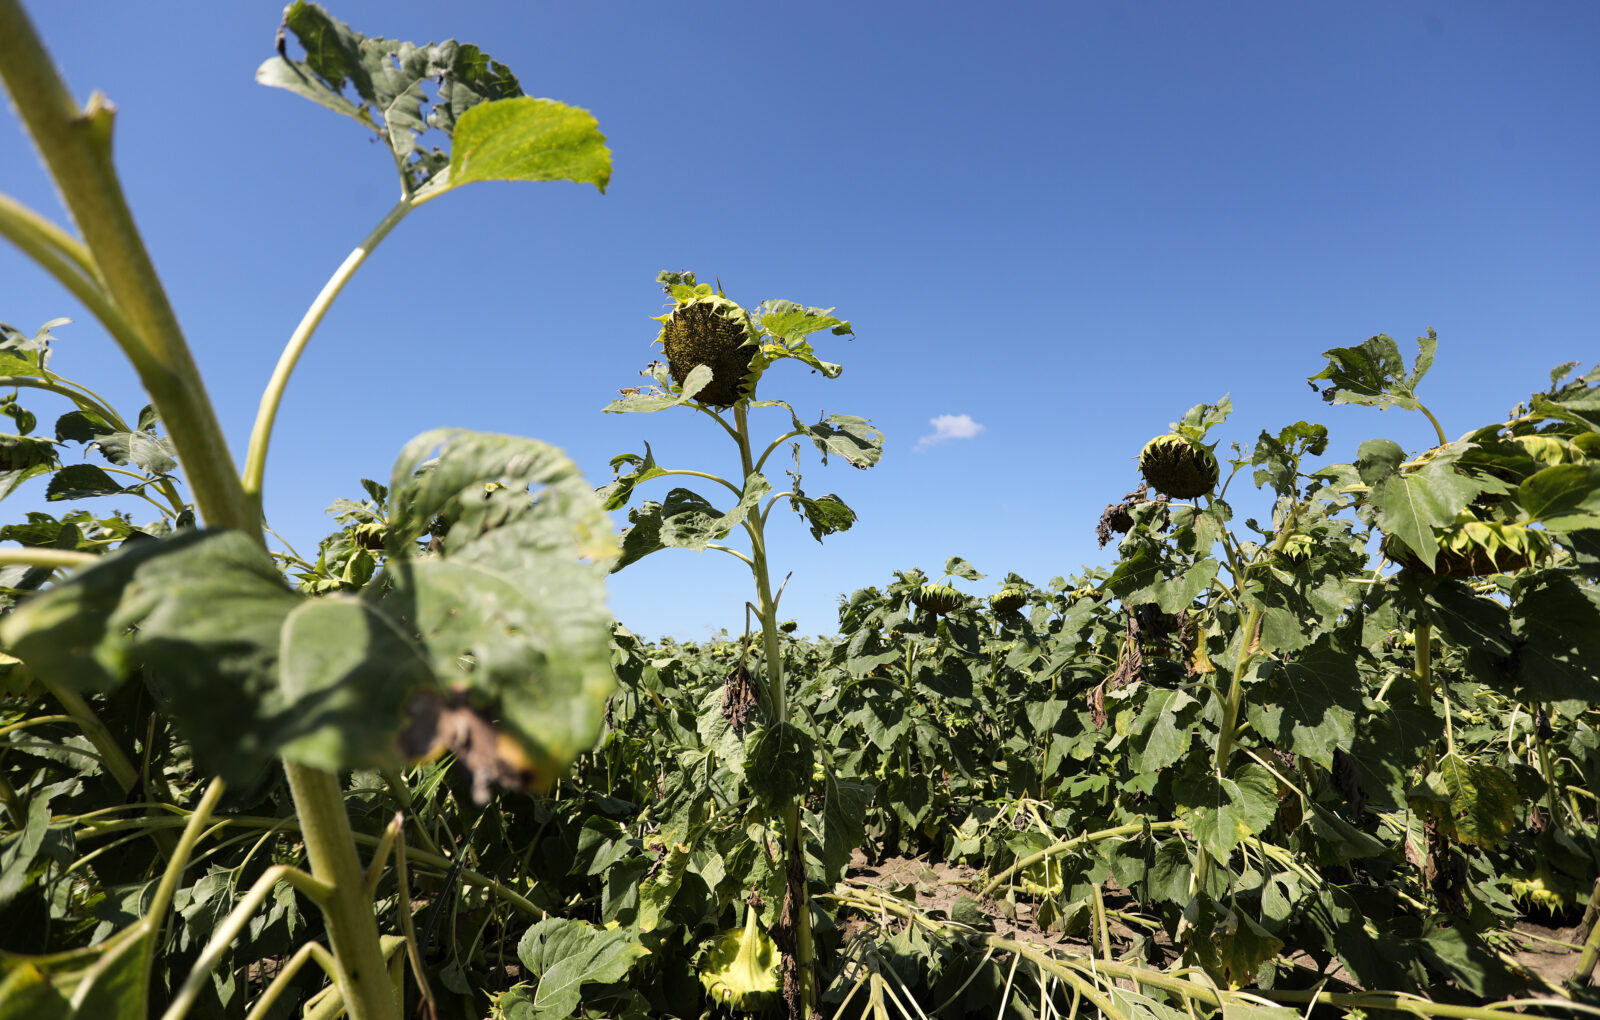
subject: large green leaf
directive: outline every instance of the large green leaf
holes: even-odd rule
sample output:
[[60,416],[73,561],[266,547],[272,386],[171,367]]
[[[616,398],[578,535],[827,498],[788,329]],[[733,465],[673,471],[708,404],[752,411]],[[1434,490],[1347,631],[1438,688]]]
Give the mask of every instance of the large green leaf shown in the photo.
[[820,543],[825,536],[849,530],[857,519],[855,512],[836,494],[830,493],[816,498],[808,497],[800,488],[800,477],[796,475],[792,493],[789,497],[791,506],[807,523],[812,536]]
[[603,194],[611,174],[611,155],[594,117],[587,111],[547,99],[520,97],[485,103],[466,111],[455,128],[447,187],[483,180],[536,181],[559,180],[593,184]]
[[1175,783],[1174,792],[1186,823],[1199,842],[1218,860],[1227,860],[1241,839],[1265,831],[1277,814],[1277,782],[1270,772],[1258,765],[1249,764],[1220,779],[1211,772],[1209,760],[1195,755],[1186,774]]
[[1370,500],[1377,512],[1379,525],[1386,534],[1396,537],[1412,550],[1427,567],[1432,568],[1439,548],[1435,530],[1451,523],[1458,513],[1486,487],[1482,483],[1457,471],[1447,459],[1432,459],[1418,470],[1392,474],[1378,482],[1372,489]]
[[1497,766],[1465,758],[1452,752],[1443,757],[1435,770],[1426,776],[1423,788],[1412,795],[1412,806],[1420,813],[1429,813],[1440,819],[1448,833],[1464,843],[1492,849],[1507,837],[1515,825],[1521,799],[1514,780]]
[[233,781],[249,780],[274,756],[287,705],[277,685],[277,659],[281,624],[301,600],[284,584],[267,552],[241,532],[195,530],[164,540],[131,544],[24,604],[0,624],[0,637],[37,673],[74,690],[109,690],[136,667],[144,669],[146,682],[176,722],[207,769]]
[[539,922],[527,931],[517,946],[517,956],[539,980],[533,1003],[541,1020],[562,1020],[573,1015],[579,1004],[583,984],[616,982],[626,977],[636,961],[650,953],[638,942],[636,933],[625,928],[602,929],[583,921],[563,918],[548,918]]
[[279,55],[264,62],[256,72],[257,82],[297,93],[378,133],[389,147],[407,193],[413,194],[452,164],[452,156],[419,143],[430,128],[449,138],[466,112],[481,103],[523,96],[522,89],[510,71],[473,46],[450,41],[419,47],[411,43],[361,35],[317,5],[296,0],[285,10],[283,24],[307,51],[304,61],[289,59],[280,40]]
[[741,500],[727,513],[719,512],[708,500],[691,490],[680,488],[671,489],[662,503],[647,501],[629,513],[630,527],[624,534],[621,555],[613,569],[620,570],[646,555],[665,548],[684,548],[699,552],[705,550],[710,543],[724,537],[746,517],[771,490],[770,482],[761,474],[752,474],[746,479]]
[[1363,696],[1354,652],[1326,637],[1313,646],[1296,654],[1291,662],[1273,663],[1262,669],[1263,682],[1249,688],[1246,715],[1255,731],[1281,749],[1313,759],[1325,768],[1331,768],[1335,747],[1348,746],[1355,734],[1355,717],[1363,708]]
[[1321,391],[1324,399],[1331,403],[1355,403],[1383,408],[1394,407],[1416,410],[1420,406],[1415,398],[1415,389],[1431,366],[1437,345],[1436,334],[1430,329],[1427,336],[1417,338],[1419,351],[1414,370],[1408,374],[1399,347],[1391,337],[1382,334],[1371,337],[1358,346],[1337,348],[1324,352],[1329,364],[1309,380],[1314,384],[1319,380],[1327,380],[1329,385]]
[[1544,468],[1522,482],[1517,488],[1517,499],[1532,520],[1539,522],[1552,531],[1569,531],[1600,528],[1600,463],[1591,462],[1582,464],[1563,464]]
[[356,766],[395,766],[401,764],[395,735],[405,721],[405,702],[412,689],[433,684],[430,664],[397,622],[368,603],[351,597],[333,596],[300,604],[286,619],[281,634],[281,681],[284,696],[295,708],[285,722],[281,751],[283,758],[330,771]]
[[[610,664],[610,617],[604,602],[604,577],[617,550],[598,497],[561,452],[537,440],[440,429],[411,441],[397,460],[391,484],[391,560],[384,580],[372,586],[378,606],[400,620],[406,634],[415,635],[439,685],[466,688],[499,706],[500,720],[528,757],[534,783],[547,783],[595,738],[603,705],[615,684]],[[447,521],[438,557],[410,559],[417,537]]]
[[70,1020],[73,1014],[70,1002],[41,969],[27,960],[8,965],[0,977],[0,1020]]
[[[614,551],[609,525],[592,490],[560,451],[533,440],[447,430],[423,435],[406,447],[396,465],[388,574],[369,601],[309,602],[287,588],[268,554],[250,537],[238,532],[187,532],[170,539],[129,545],[20,607],[0,622],[0,637],[35,671],[73,689],[108,689],[137,667],[188,738],[204,767],[234,781],[246,780],[278,755],[330,768],[396,763],[409,695],[419,687],[465,691],[522,750],[530,782],[547,782],[593,739],[612,678],[603,579]],[[443,531],[443,555],[411,560],[428,530]]]
[[79,410],[63,415],[56,422],[56,439],[91,444],[98,448],[112,464],[124,466],[131,465],[152,474],[162,475],[171,473],[177,469],[176,455],[168,440],[144,429],[132,432],[119,431],[96,414]]
[[1515,657],[1515,675],[1519,698],[1534,702],[1557,701],[1600,702],[1600,590],[1591,585],[1580,585],[1571,578],[1557,574],[1544,576],[1511,605],[1511,614],[1521,641]]
[[822,875],[824,882],[831,884],[842,879],[853,852],[863,842],[866,811],[873,799],[876,788],[869,784],[838,780],[830,769],[826,775],[821,854]]
[[123,492],[123,486],[102,469],[92,464],[81,463],[64,466],[52,476],[46,490],[46,498],[51,501],[72,500],[112,495]]

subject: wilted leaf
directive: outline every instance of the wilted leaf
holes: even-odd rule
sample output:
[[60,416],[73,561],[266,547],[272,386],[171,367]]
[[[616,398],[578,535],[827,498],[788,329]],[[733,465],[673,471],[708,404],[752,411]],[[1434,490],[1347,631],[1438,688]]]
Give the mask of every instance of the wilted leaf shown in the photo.
[[280,55],[265,61],[255,73],[259,83],[292,91],[352,119],[380,135],[389,146],[408,195],[439,175],[451,162],[451,156],[436,148],[428,148],[418,143],[427,130],[437,129],[448,140],[463,115],[479,103],[521,96],[523,91],[510,71],[471,45],[451,41],[423,46],[359,34],[316,4],[296,0],[284,12],[284,25],[306,50],[305,61],[289,60],[280,45]]

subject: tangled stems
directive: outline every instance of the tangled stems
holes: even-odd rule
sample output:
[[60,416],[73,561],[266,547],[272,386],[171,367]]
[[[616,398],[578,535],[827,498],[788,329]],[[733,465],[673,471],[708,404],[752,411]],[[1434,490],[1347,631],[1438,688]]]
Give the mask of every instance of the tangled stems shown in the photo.
[[1118,1017],[1127,1015],[1101,993],[1111,991],[1112,982],[1129,981],[1138,989],[1154,989],[1179,998],[1187,1005],[1223,1010],[1262,1002],[1309,1007],[1330,1006],[1346,1010],[1377,1010],[1456,1020],[1499,1020],[1528,1014],[1521,1008],[1535,1004],[1569,1011],[1573,1004],[1561,999],[1528,999],[1473,1006],[1437,1002],[1411,994],[1379,991],[1342,993],[1313,990],[1256,990],[1246,995],[1141,966],[1102,959],[1052,946],[1043,946],[1016,939],[982,933],[959,923],[931,919],[911,904],[878,890],[842,885],[826,898],[869,915],[892,915],[944,938],[971,937],[992,953],[1008,953],[1035,966],[1042,973],[1057,978],[1097,1005],[1106,1016]]

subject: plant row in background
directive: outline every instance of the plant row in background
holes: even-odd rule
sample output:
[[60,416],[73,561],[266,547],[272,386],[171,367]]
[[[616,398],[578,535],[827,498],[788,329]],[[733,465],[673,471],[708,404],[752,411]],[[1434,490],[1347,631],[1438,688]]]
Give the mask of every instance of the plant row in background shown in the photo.
[[[1563,366],[1527,404],[1453,441],[1417,394],[1436,350],[1430,333],[1410,366],[1387,336],[1331,351],[1314,381],[1328,401],[1416,411],[1439,433],[1428,451],[1369,439],[1349,464],[1323,464],[1327,430],[1302,421],[1228,450],[1213,440],[1232,407],[1200,404],[1139,452],[1142,481],[1099,521],[1113,566],[1041,585],[1010,573],[981,598],[982,574],[958,557],[936,579],[913,569],[842,600],[837,636],[800,641],[781,617],[784,566],[767,555],[775,507],[820,541],[851,529],[856,515],[839,496],[803,487],[804,451],[869,468],[883,439],[865,418],[835,414],[810,423],[771,393],[784,360],[836,377],[812,340],[852,334],[830,310],[774,300],[746,308],[687,272],[661,274],[660,361],[605,410],[693,414],[728,441],[725,463],[683,466],[649,446],[613,459],[614,480],[596,492],[555,448],[534,440],[440,429],[405,446],[386,481],[332,507],[340,528],[305,556],[270,542],[259,516],[267,443],[289,373],[345,280],[413,207],[474,179],[568,179],[605,186],[609,158],[587,113],[523,95],[511,72],[467,44],[413,45],[360,36],[312,4],[294,3],[284,17],[305,59],[280,51],[257,76],[351,117],[386,140],[403,196],[310,306],[266,389],[242,471],[235,469],[109,166],[110,104],[73,104],[14,0],[0,0],[0,69],[83,238],[2,197],[0,229],[96,315],[132,360],[154,403],[128,416],[51,363],[59,322],[1,335],[0,497],[33,478],[70,511],[29,513],[0,527],[0,642],[0,1016],[463,1017],[941,1016],[1302,1016],[1319,1008],[1469,1017],[1582,1008],[1599,948],[1600,581],[1600,371]],[[752,574],[743,634],[697,645],[639,640],[604,614],[605,574],[672,547],[730,556]],[[1524,968],[1528,918],[1579,930],[1565,972],[1550,980]],[[1240,487],[1265,493],[1263,520],[1233,518]],[[66,402],[51,431],[40,430],[39,401]],[[604,514],[628,509],[620,539]]]

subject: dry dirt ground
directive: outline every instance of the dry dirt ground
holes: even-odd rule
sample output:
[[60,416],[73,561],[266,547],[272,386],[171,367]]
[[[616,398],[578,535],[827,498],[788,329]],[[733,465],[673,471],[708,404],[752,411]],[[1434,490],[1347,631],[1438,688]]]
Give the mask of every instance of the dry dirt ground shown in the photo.
[[[846,880],[853,884],[876,887],[906,897],[908,889],[915,891],[915,903],[922,910],[938,910],[949,916],[957,900],[974,896],[981,883],[974,868],[893,856],[874,866],[859,849],[853,856]],[[1526,921],[1515,926],[1522,938],[1520,947],[1508,953],[1520,966],[1558,989],[1575,970],[1581,933],[1578,927],[1554,928]],[[990,899],[980,904],[994,919],[996,933],[1042,945],[1068,948],[1091,954],[1095,951],[1085,934],[1067,936],[1041,928],[1036,922],[1038,906],[1022,900],[1015,905],[1015,918],[1007,917],[1002,905]],[[1113,917],[1107,920],[1114,954],[1129,950],[1137,931]],[[1129,896],[1109,881],[1104,895],[1107,910],[1133,913],[1138,909]],[[1167,964],[1177,957],[1179,951],[1159,929],[1150,940]],[[869,926],[869,922],[857,919],[845,923],[846,933]],[[1311,966],[1309,958],[1295,961]]]

